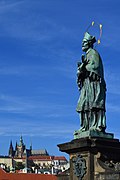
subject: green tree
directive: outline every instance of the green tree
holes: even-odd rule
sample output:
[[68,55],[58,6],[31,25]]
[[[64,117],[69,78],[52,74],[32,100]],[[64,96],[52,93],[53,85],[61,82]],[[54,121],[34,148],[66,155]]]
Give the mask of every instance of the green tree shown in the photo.
[[24,169],[25,167],[25,165],[21,162],[16,162],[15,169],[16,170]]

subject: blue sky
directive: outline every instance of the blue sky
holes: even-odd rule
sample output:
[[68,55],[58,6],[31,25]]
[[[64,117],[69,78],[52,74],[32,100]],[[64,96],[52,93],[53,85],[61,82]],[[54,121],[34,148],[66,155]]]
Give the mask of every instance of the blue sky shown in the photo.
[[[78,129],[80,125],[79,121],[79,117],[76,111],[76,107],[79,94],[76,83],[76,73],[77,63],[82,55],[81,44],[84,33],[89,24],[93,21],[103,24],[103,32],[100,46],[96,47],[101,55],[104,64],[105,78],[107,86],[107,97],[106,102],[107,114],[107,132],[114,133],[115,138],[120,138],[120,62],[119,58],[120,54],[120,50],[119,46],[120,38],[119,34],[120,30],[120,13],[119,9],[120,5],[120,0],[100,0],[102,1],[90,0],[83,1],[77,0],[1,0],[0,3],[0,123],[0,154],[7,155],[10,141],[13,140],[13,146],[18,141],[21,134],[28,149],[32,141],[33,149],[41,149],[46,148],[50,154],[59,155],[66,155],[58,151],[57,144],[67,142],[73,139],[73,134],[74,130]],[[100,33],[97,26],[95,32]]]

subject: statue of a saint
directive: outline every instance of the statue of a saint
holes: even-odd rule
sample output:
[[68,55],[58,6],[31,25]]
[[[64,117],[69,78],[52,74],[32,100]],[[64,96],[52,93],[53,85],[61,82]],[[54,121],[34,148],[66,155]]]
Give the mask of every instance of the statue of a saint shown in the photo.
[[96,41],[96,38],[88,33],[89,32],[86,32],[83,39],[82,44],[82,49],[85,53],[85,55],[82,55],[82,63],[78,62],[77,77],[77,81],[78,87],[80,91],[80,97],[78,101],[77,109],[76,109],[80,116],[81,123],[81,127],[78,131],[80,132],[93,130],[105,133],[106,125],[105,107],[106,91],[106,84],[104,78],[103,66],[101,58],[98,52],[94,49],[93,50],[93,45]]

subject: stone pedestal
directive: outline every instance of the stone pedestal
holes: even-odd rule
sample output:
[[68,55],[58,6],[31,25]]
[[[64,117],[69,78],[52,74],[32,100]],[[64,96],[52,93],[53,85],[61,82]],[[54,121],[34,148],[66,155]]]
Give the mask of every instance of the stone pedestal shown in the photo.
[[60,151],[65,152],[70,155],[70,180],[119,180],[120,178],[120,173],[119,175],[120,169],[120,143],[118,139],[112,139],[97,137],[92,138],[90,137],[85,137],[87,138],[83,138],[75,139],[70,142],[58,145]]

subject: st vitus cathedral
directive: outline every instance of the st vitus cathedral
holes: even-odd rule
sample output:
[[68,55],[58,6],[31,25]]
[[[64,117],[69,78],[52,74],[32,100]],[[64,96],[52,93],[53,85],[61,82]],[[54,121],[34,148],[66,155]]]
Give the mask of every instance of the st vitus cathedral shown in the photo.
[[31,144],[30,149],[26,149],[26,147],[23,141],[23,139],[21,135],[19,145],[16,141],[16,145],[14,150],[13,146],[12,141],[10,142],[9,153],[9,157],[14,157],[21,158],[27,155],[28,156],[30,156],[32,153],[32,146]]

